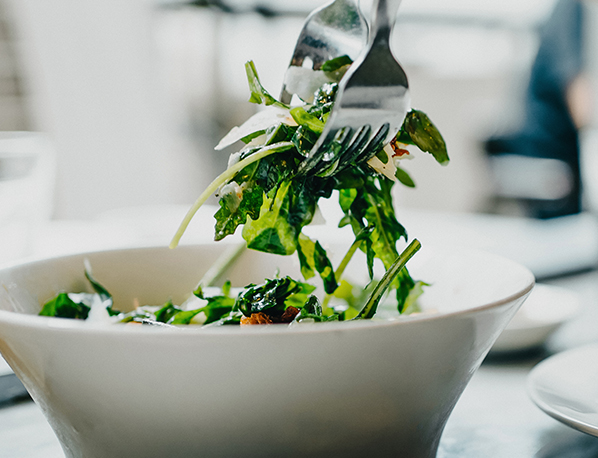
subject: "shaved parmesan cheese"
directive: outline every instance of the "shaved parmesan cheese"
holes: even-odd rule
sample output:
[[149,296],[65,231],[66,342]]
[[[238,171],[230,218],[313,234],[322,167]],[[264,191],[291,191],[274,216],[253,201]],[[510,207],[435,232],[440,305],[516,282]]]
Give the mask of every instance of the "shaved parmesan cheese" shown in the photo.
[[290,126],[296,126],[297,124],[292,117],[289,109],[273,106],[269,106],[255,114],[240,126],[234,127],[219,143],[214,149],[221,150],[229,146],[247,136],[256,132],[267,129],[278,124],[283,123]]
[[314,93],[325,84],[332,81],[324,72],[319,70],[315,71],[310,68],[293,66],[290,66],[287,70],[285,76],[285,86],[287,91],[291,94],[295,94],[302,100],[307,103],[311,103],[314,98]]
[[382,174],[386,177],[393,181],[398,181],[395,175],[397,170],[394,162],[392,158],[393,151],[390,145],[385,145],[384,151],[387,155],[388,159],[386,164],[381,161],[378,157],[374,156],[368,161],[368,165],[374,169],[377,172]]

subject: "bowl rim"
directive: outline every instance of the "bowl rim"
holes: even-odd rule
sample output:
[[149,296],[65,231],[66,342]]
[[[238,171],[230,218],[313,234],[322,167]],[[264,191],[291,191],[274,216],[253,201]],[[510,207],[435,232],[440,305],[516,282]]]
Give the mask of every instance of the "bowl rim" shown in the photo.
[[[411,322],[426,322],[467,315],[499,307],[527,296],[535,286],[536,280],[530,269],[514,260],[482,249],[468,247],[465,251],[481,254],[505,261],[519,268],[527,277],[525,285],[513,293],[498,300],[463,309],[444,312],[398,316],[392,319],[377,319],[339,322],[313,323],[306,323],[293,326],[284,325],[258,326],[225,326],[204,328],[199,326],[164,327],[144,326],[122,326],[64,318],[42,316],[5,310],[0,310],[0,322],[31,328],[57,329],[62,332],[91,333],[134,335],[138,334],[189,335],[256,335],[317,333],[355,329],[362,329],[405,325]],[[81,251],[49,256],[34,256],[0,265],[0,272],[17,268],[22,268],[28,265],[70,258],[83,258],[89,255],[142,251],[157,249],[170,250],[162,243],[151,243],[124,247]],[[181,244],[179,249],[194,248],[214,244],[204,243]],[[463,247],[459,247],[459,251],[463,251]],[[4,284],[0,282],[0,288]]]

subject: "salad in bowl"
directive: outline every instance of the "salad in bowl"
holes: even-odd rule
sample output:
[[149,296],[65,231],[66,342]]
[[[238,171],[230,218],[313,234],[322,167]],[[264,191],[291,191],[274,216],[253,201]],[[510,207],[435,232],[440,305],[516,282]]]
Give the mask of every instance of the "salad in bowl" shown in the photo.
[[[393,199],[393,188],[396,183],[411,187],[416,186],[403,164],[419,152],[427,152],[441,165],[449,162],[446,145],[439,131],[424,113],[413,109],[409,111],[398,134],[387,144],[373,139],[347,157],[340,155],[338,160],[324,170],[301,167],[316,142],[333,107],[340,80],[352,63],[347,55],[324,63],[320,69],[302,73],[301,84],[296,87],[298,104],[289,106],[275,99],[262,85],[253,61],[245,65],[251,96],[249,101],[265,107],[239,127],[233,128],[215,148],[221,149],[241,142],[242,148],[230,155],[227,169],[210,184],[189,211],[172,241],[171,248],[176,247],[193,215],[214,193],[219,198],[219,208],[215,215],[214,239],[218,242],[240,230],[247,249],[283,256],[296,255],[300,264],[301,280],[284,275],[268,278],[258,284],[249,284],[233,298],[229,282],[219,291],[214,291],[208,279],[199,280],[191,299],[183,304],[144,304],[132,312],[123,313],[115,308],[109,292],[93,277],[88,266],[84,273],[95,293],[64,292],[47,302],[40,313],[47,316],[87,319],[90,309],[94,309],[93,317],[103,316],[115,322],[173,325],[199,324],[205,326],[263,324],[358,320],[374,318],[381,299],[392,291],[397,314],[407,314],[418,310],[417,299],[426,286],[425,280],[413,279],[405,265],[421,246],[415,239],[400,254],[398,246],[408,240],[407,229],[397,221]],[[355,237],[335,267],[322,243],[305,235],[303,228],[322,220],[319,199],[336,199],[343,216],[337,226],[350,226]],[[364,252],[369,281],[359,289],[369,294],[354,294],[354,286],[342,278],[345,271],[357,251]],[[385,272],[381,279],[374,276],[376,262],[382,265]],[[316,288],[313,279],[318,276],[323,295],[312,294]],[[294,91],[293,79],[287,82],[287,90]],[[334,300],[345,297],[344,303]]]
[[[443,137],[422,111],[410,110],[399,133],[388,144],[368,143],[348,161],[339,159],[325,169],[299,170],[321,132],[334,102],[338,82],[351,63],[349,58],[329,60],[296,89],[298,103],[290,107],[278,101],[261,85],[253,62],[246,65],[252,101],[266,107],[223,139],[218,149],[241,142],[241,148],[230,156],[228,168],[211,183],[190,210],[170,245],[84,253],[28,262],[0,269],[0,351],[49,420],[68,458],[269,456],[324,457],[400,456],[406,458],[434,458],[446,420],[474,372],[534,285],[533,274],[515,262],[480,251],[422,248],[397,219],[392,195],[395,184],[415,186],[404,163],[424,151],[442,165],[449,161]],[[176,247],[194,213],[215,193],[220,201],[215,217],[215,243]],[[351,229],[351,241],[310,237],[306,228],[321,221],[321,199],[335,200],[342,215],[337,225]],[[243,244],[229,243],[234,233],[241,234]]]

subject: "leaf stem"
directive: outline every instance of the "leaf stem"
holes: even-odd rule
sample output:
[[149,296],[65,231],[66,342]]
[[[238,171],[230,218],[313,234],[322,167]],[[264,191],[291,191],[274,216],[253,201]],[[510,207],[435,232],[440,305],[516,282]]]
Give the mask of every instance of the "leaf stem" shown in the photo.
[[375,315],[379,303],[385,291],[408,261],[421,247],[421,243],[415,238],[411,243],[396,259],[386,272],[371,294],[362,310],[355,319],[370,319]]
[[223,185],[229,181],[240,171],[247,166],[264,158],[272,154],[288,150],[294,147],[293,142],[281,142],[266,146],[260,150],[235,164],[226,170],[215,179],[203,192],[198,198],[189,210],[180,225],[169,246],[171,248],[178,246],[180,240],[191,220],[195,214],[207,200],[214,193]]

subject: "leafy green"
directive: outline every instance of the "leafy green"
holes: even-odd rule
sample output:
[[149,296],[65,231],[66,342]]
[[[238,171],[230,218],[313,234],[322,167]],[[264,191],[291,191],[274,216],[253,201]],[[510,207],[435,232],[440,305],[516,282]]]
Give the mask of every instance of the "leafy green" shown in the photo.
[[449,161],[446,144],[441,134],[426,114],[418,110],[411,109],[407,114],[400,132],[396,138],[402,143],[416,145],[420,150],[432,154],[436,161],[442,165],[447,165]]
[[310,321],[317,322],[336,321],[339,321],[340,317],[338,314],[326,315],[323,314],[323,310],[318,297],[311,295],[300,310],[299,314],[297,314],[294,320],[296,322]]
[[85,265],[84,274],[95,293],[88,293],[84,292],[76,293],[71,293],[61,292],[55,297],[44,304],[39,314],[42,316],[48,316],[81,319],[87,319],[92,306],[95,304],[103,305],[107,310],[110,316],[118,315],[120,312],[112,308],[113,304],[113,299],[111,294],[92,276],[89,264],[86,259]]
[[403,169],[399,167],[396,167],[395,177],[404,185],[408,187],[413,188],[415,187],[415,183],[409,174]]
[[261,84],[257,71],[253,62],[249,61],[245,65],[249,86],[251,93],[250,102],[258,104],[273,105],[287,108],[287,106],[278,101],[272,96],[269,93]]
[[260,212],[260,216],[255,220],[249,219],[245,225],[243,231],[243,237],[246,241],[249,248],[270,253],[281,255],[289,255],[295,252],[297,245],[297,239],[298,235],[296,227],[292,226],[289,222],[291,199],[289,194],[290,182],[286,182],[281,185],[280,189],[272,191],[268,197],[264,199]]
[[319,135],[323,132],[325,123],[316,116],[316,115],[308,113],[303,107],[299,106],[294,108],[289,111],[295,121],[300,125],[304,126],[313,132]]
[[[270,279],[259,285],[250,284],[238,295],[235,307],[248,317],[254,313],[267,312],[268,315],[274,316],[278,316],[282,315],[287,307],[300,302],[302,306],[307,299],[307,295],[314,291],[314,287],[308,284],[299,282],[288,277]],[[296,296],[299,295],[300,300],[298,302]]]
[[242,189],[239,196],[234,190],[223,195],[219,201],[220,208],[214,216],[216,221],[215,228],[215,241],[223,240],[227,235],[233,235],[239,225],[244,225],[247,221],[248,217],[255,219],[259,218],[259,212],[263,202],[263,191],[261,187],[255,183],[251,183],[246,189]]
[[155,314],[155,320],[163,323],[167,323],[178,313],[182,311],[181,308],[173,305],[172,301],[169,301],[165,304]]
[[[192,217],[211,195],[217,193],[219,207],[215,214],[215,241],[233,234],[242,226],[242,235],[248,248],[278,255],[298,254],[302,274],[305,280],[319,274],[326,296],[322,304],[311,294],[315,287],[286,277],[267,280],[263,285],[250,285],[235,299],[229,296],[230,284],[225,284],[222,294],[207,297],[200,288],[194,294],[205,303],[192,311],[169,302],[158,307],[146,306],[124,315],[113,308],[113,299],[106,289],[94,279],[88,268],[85,274],[96,294],[63,294],[44,305],[42,312],[54,316],[86,317],[92,305],[101,301],[111,315],[119,315],[119,320],[179,325],[200,322],[212,326],[240,323],[242,317],[265,311],[271,316],[281,315],[290,305],[300,310],[297,321],[308,318],[316,321],[372,317],[383,292],[394,289],[399,313],[415,310],[425,283],[413,279],[406,268],[397,266],[402,257],[396,248],[400,240],[408,241],[407,231],[396,218],[392,196],[393,181],[378,173],[367,161],[376,156],[387,166],[384,171],[394,170],[391,157],[383,150],[386,132],[379,132],[370,140],[371,130],[368,126],[356,132],[348,128],[339,130],[333,138],[327,138],[317,156],[311,153],[323,132],[338,92],[339,80],[352,62],[349,57],[343,56],[324,63],[321,68],[331,81],[322,85],[314,94],[313,103],[291,108],[277,100],[262,85],[253,61],[245,64],[251,103],[281,107],[280,122],[264,130],[263,124],[253,133],[243,132],[245,145],[231,161],[231,165],[210,184],[189,210],[171,243],[175,247]],[[343,213],[338,227],[350,226],[356,238],[336,269],[320,242],[306,237],[301,231],[314,220],[319,198],[329,198],[334,191],[338,192],[338,201]],[[430,154],[442,165],[449,161],[444,139],[426,114],[411,109],[394,141],[413,145]],[[358,249],[365,253],[371,285],[378,285],[361,313],[356,312],[358,298],[341,279],[345,269]],[[416,186],[411,176],[394,161],[396,181],[408,187]],[[374,281],[374,259],[379,259],[388,272],[379,284]],[[327,307],[331,297],[347,297],[349,305],[341,309]]]
[[314,241],[300,233],[297,248],[298,254],[302,273],[306,279],[313,277],[316,270],[319,273],[324,285],[324,289],[327,294],[331,294],[338,286],[332,264],[325,250],[318,241]]
[[39,315],[44,316],[79,319],[85,320],[88,316],[91,307],[85,303],[85,300],[73,300],[70,293],[61,292],[54,298],[46,302],[39,313]]
[[349,65],[353,62],[351,58],[346,55],[334,58],[327,61],[321,66],[321,70],[325,72],[333,72],[339,69],[344,66]]

